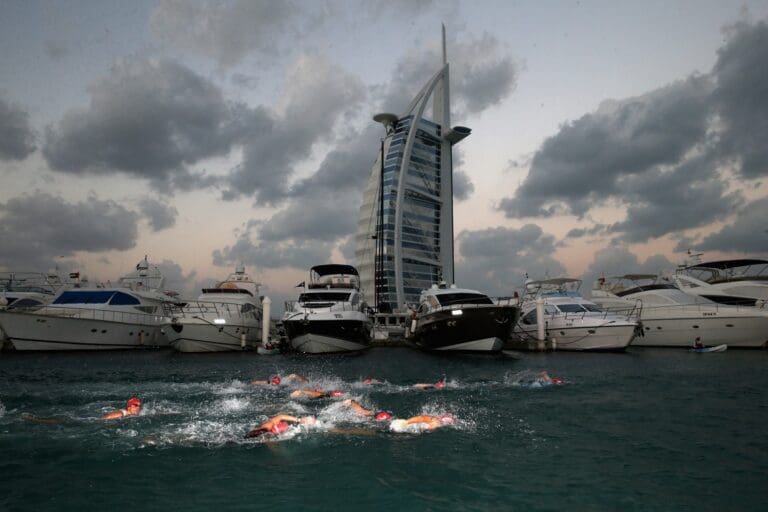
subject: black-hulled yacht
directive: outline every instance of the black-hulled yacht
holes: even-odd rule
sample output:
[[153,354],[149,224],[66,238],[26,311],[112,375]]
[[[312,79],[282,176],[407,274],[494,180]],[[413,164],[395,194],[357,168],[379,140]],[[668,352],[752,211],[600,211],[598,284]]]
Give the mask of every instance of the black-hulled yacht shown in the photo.
[[499,305],[486,295],[478,291],[458,288],[441,283],[421,292],[420,302],[412,323],[412,337],[417,346],[427,350],[491,352],[500,350],[517,322],[520,312],[516,305]]
[[297,351],[314,354],[357,351],[368,347],[371,340],[372,324],[368,315],[367,306],[359,288],[360,277],[355,267],[343,264],[326,264],[312,267],[310,271],[310,282],[304,284],[304,288],[297,300],[286,302],[285,311],[282,322],[291,347]]

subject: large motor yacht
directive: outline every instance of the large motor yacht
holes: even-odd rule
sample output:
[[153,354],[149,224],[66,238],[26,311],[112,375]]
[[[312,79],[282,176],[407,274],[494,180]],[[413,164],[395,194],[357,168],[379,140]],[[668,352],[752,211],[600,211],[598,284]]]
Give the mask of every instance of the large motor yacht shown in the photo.
[[357,351],[368,348],[371,340],[372,323],[368,314],[368,308],[359,289],[360,277],[355,267],[342,264],[326,264],[311,267],[309,283],[303,283],[303,289],[297,300],[286,302],[284,315],[282,321],[289,343],[295,351],[314,354]]
[[[688,293],[701,296],[720,304],[754,306],[768,310],[768,260],[758,259],[734,259],[706,262],[695,261],[678,269],[674,279],[677,286]],[[701,255],[691,255],[695,258]]]
[[120,279],[117,286],[100,288],[67,288],[60,290],[49,304],[30,308],[19,307],[0,310],[0,325],[16,350],[84,350],[127,349],[148,346],[168,346],[168,341],[161,329],[166,319],[163,315],[163,304],[175,300],[161,291],[164,280],[158,268],[148,263],[146,257],[137,265],[135,270]]
[[433,285],[430,289],[422,291],[418,308],[414,313],[412,332],[412,339],[418,347],[428,350],[493,352],[501,350],[519,317],[520,309],[514,304],[499,305],[483,293],[473,290],[458,288],[454,285],[448,286],[444,283]]
[[[637,313],[618,314],[605,311],[585,298],[578,292],[583,280],[570,278],[554,278],[556,279],[534,280],[526,283],[521,302],[521,316],[507,344],[509,348],[526,349],[533,349],[537,347],[540,324],[544,326],[543,333],[549,345],[558,350],[585,351],[622,351],[631,343],[638,329]],[[537,310],[537,302],[543,305],[543,316],[539,320]]]
[[638,310],[644,334],[635,338],[632,346],[656,346],[660,347],[675,346],[692,346],[697,340],[706,345],[726,344],[730,347],[761,348],[768,342],[768,312],[751,306],[732,306],[719,304],[705,298],[685,293],[671,283],[653,274],[629,274],[608,278],[600,278],[595,282],[592,292],[592,300],[601,307],[613,311],[622,312]]
[[263,312],[259,292],[259,284],[253,281],[245,271],[244,266],[240,266],[224,280],[212,288],[204,288],[196,301],[184,301],[179,307],[172,307],[170,311],[171,321],[170,328],[166,328],[166,334],[173,349],[182,352],[209,352],[255,350],[261,342],[262,332]]

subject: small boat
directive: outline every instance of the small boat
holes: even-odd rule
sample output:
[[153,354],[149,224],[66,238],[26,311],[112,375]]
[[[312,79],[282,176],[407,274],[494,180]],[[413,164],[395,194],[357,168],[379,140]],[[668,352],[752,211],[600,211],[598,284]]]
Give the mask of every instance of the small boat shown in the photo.
[[723,352],[727,350],[728,344],[720,344],[720,345],[709,347],[696,347],[688,349],[689,352],[703,353],[714,352]]
[[178,308],[172,308],[170,329],[165,329],[172,348],[180,352],[212,352],[254,350],[261,347],[262,333],[263,309],[259,295],[259,284],[253,281],[241,264],[223,281],[212,288],[205,288],[196,301],[187,301]]
[[[541,327],[547,343],[558,350],[581,351],[623,351],[628,347],[639,330],[636,315],[610,313],[601,309],[594,303],[584,298],[578,291],[582,283],[581,279],[565,278],[548,279],[527,281],[521,303],[521,320],[515,327],[507,344],[508,348],[527,349],[535,349],[538,344],[538,332]],[[542,319],[538,319],[537,304],[542,301]]]
[[420,349],[446,351],[498,352],[502,350],[504,342],[510,335],[520,315],[520,309],[515,305],[497,305],[486,295],[478,291],[458,288],[454,285],[448,286],[443,282],[422,291],[418,310],[414,312],[412,336],[414,342]]
[[360,291],[360,280],[357,268],[344,264],[326,264],[312,267],[309,282],[296,300],[286,302],[282,324],[291,347],[296,351],[313,354],[348,352],[363,350],[370,346],[372,323],[367,312],[368,308]]

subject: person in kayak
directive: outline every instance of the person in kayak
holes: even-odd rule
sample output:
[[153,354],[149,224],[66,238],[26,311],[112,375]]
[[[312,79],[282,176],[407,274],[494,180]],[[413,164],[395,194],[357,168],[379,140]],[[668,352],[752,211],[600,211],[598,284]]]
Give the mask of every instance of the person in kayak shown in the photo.
[[110,412],[106,414],[101,417],[102,420],[108,420],[119,419],[128,416],[138,415],[140,413],[142,406],[140,399],[136,397],[132,397],[127,401],[125,409],[120,409]]
[[257,427],[253,429],[246,434],[245,438],[252,438],[267,434],[278,435],[288,430],[293,425],[313,425],[317,419],[313,416],[298,417],[286,414],[279,414],[272,417]]

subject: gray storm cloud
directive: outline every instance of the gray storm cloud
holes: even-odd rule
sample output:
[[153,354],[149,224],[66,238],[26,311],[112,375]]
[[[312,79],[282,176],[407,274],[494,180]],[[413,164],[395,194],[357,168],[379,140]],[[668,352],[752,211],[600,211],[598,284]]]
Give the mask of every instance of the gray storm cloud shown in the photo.
[[0,97],[0,160],[23,160],[33,152],[36,148],[35,134],[30,123],[29,114],[21,107]]
[[143,215],[148,221],[150,226],[153,231],[158,231],[169,228],[174,226],[178,215],[177,209],[173,206],[169,204],[167,200],[146,198],[139,201],[140,209]]
[[251,53],[257,53],[263,57],[274,58],[279,56],[284,44],[301,35],[304,28],[311,28],[300,22],[300,15],[304,10],[302,6],[288,0],[275,1],[269,0],[245,0],[230,2],[175,0],[162,0],[151,14],[150,27],[156,36],[169,44],[194,51],[211,58],[224,67],[233,66]]
[[72,257],[77,251],[95,252],[130,249],[136,246],[138,214],[110,200],[103,200],[93,197],[84,202],[71,203],[58,196],[38,192],[10,199],[0,206],[0,238],[4,242],[0,254],[0,264],[13,269],[38,270],[54,266],[57,257]]
[[[612,225],[573,230],[569,235],[574,237],[610,232],[625,242],[640,242],[693,228],[703,227],[734,212],[745,201],[737,189],[742,184],[725,170],[732,169],[743,178],[760,178],[768,173],[768,94],[768,26],[761,22],[752,25],[741,23],[731,27],[711,73],[691,77],[640,96],[619,101],[604,102],[596,111],[563,125],[559,132],[546,140],[533,157],[528,176],[513,195],[502,199],[499,206],[508,218],[545,217],[568,214],[581,218],[594,208],[609,205],[623,205],[627,218]],[[729,250],[748,250],[752,244],[742,244]]]
[[463,231],[456,236],[461,260],[456,262],[456,283],[479,288],[483,291],[492,295],[510,295],[523,284],[526,274],[532,278],[542,278],[546,276],[559,276],[565,272],[564,266],[550,255],[556,250],[555,237],[545,233],[537,224],[526,224],[518,229],[501,227],[472,231]]
[[279,203],[289,196],[289,182],[294,170],[294,166],[308,158],[315,143],[333,140],[335,124],[344,120],[346,113],[356,110],[365,95],[365,90],[359,78],[345,73],[337,66],[331,64],[318,56],[306,55],[298,59],[286,81],[286,91],[280,111],[272,113],[272,123],[263,130],[253,133],[244,143],[244,158],[242,163],[230,173],[227,179],[228,188],[224,191],[224,198],[230,200],[245,196],[254,196],[257,202],[271,204]]
[[242,131],[241,120],[224,100],[219,89],[211,83],[175,61],[137,58],[125,60],[114,67],[109,76],[89,88],[91,100],[87,109],[68,111],[57,125],[46,128],[43,153],[52,170],[76,174],[106,174],[118,171],[153,180],[166,181],[176,172],[205,158],[226,154]]

